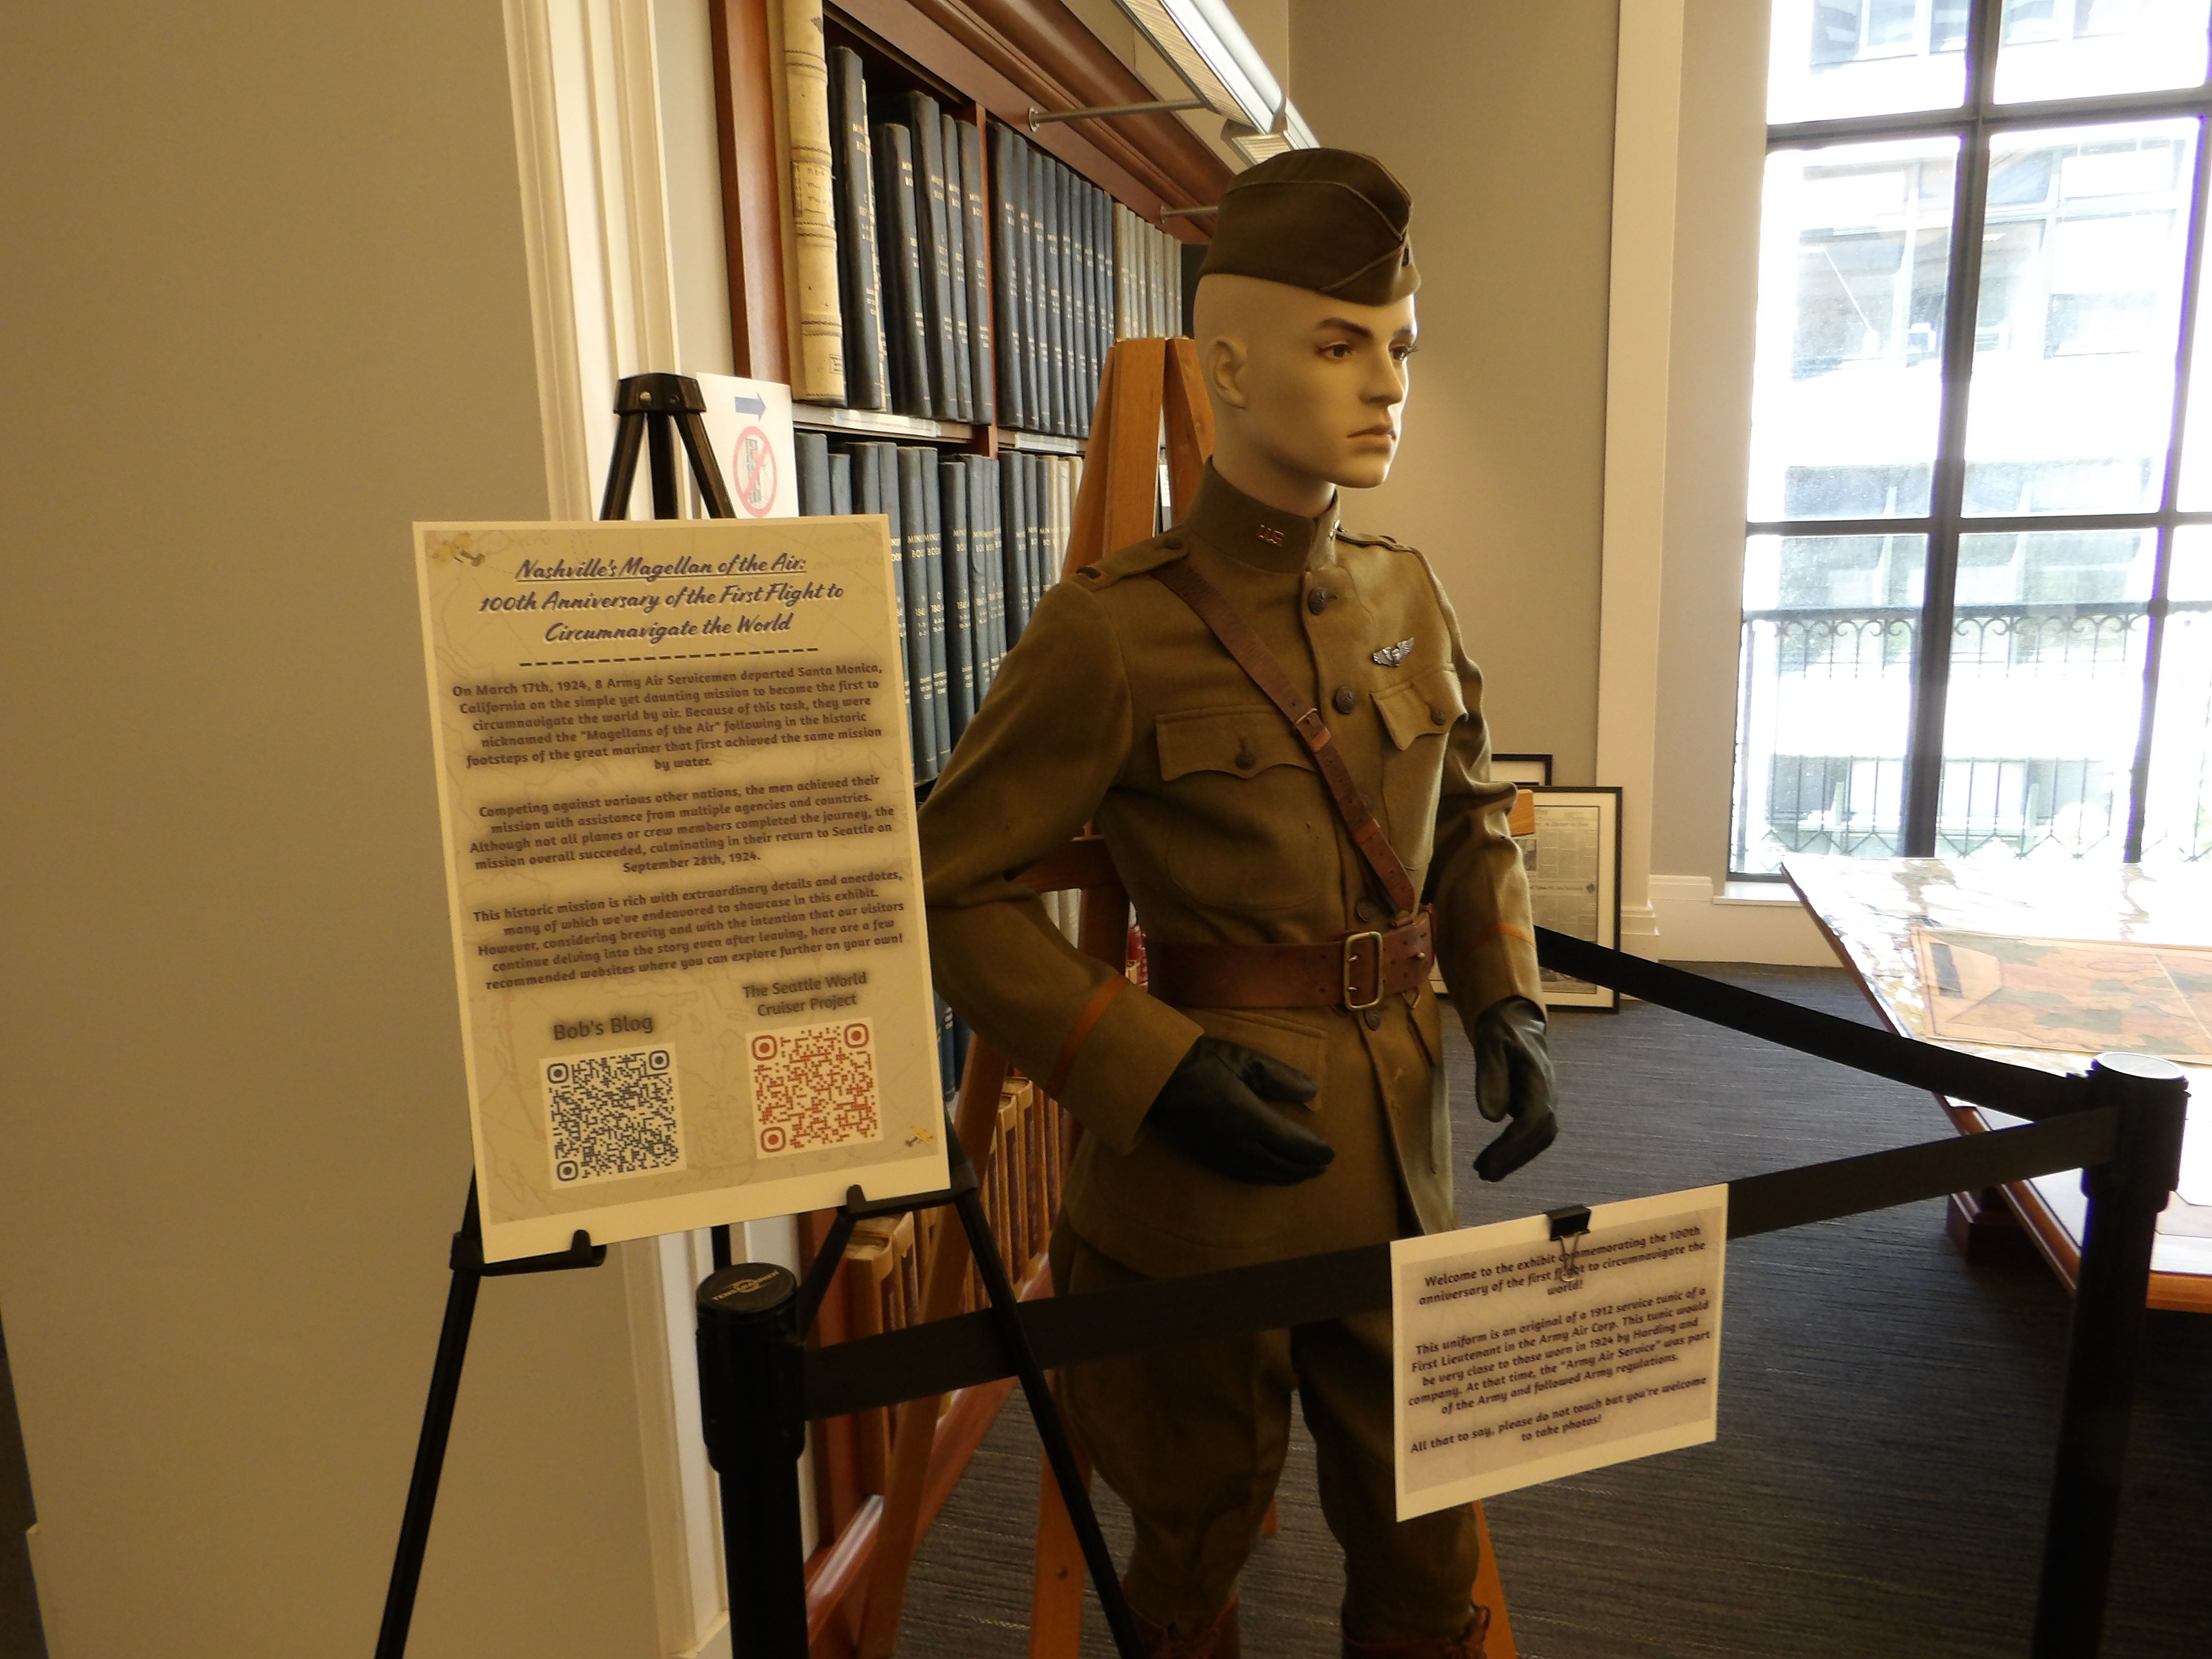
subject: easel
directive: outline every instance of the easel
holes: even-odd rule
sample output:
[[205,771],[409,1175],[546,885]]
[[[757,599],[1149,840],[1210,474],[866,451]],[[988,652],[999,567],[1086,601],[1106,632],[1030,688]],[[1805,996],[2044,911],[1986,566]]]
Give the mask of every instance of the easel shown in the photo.
[[[802,1285],[782,1269],[732,1266],[729,1226],[711,1229],[716,1272],[700,1287],[698,1337],[702,1412],[711,1462],[720,1474],[728,1603],[753,1615],[731,1626],[738,1659],[805,1659],[807,1633],[794,1447],[777,1446],[763,1459],[758,1439],[730,1432],[732,1419],[787,1415],[800,1345],[860,1219],[949,1204],[961,1220],[961,1236],[983,1280],[998,1333],[1025,1390],[1064,1506],[1123,1659],[1143,1659],[1144,1650],[1052,1394],[1017,1316],[1018,1299],[981,1206],[973,1150],[988,1161],[989,1127],[1006,1064],[980,1066],[972,1049],[948,1148],[951,1181],[943,1192],[872,1203],[854,1186]],[[603,1265],[607,1250],[579,1228],[568,1251],[497,1263],[485,1262],[475,1175],[449,1256],[453,1275],[375,1657],[403,1659],[481,1279]],[[655,519],[678,517],[673,444],[679,433],[709,517],[734,518],[734,509],[708,449],[700,389],[690,377],[658,374],[627,377],[618,386],[617,437],[600,519],[625,517],[641,447],[648,443]],[[950,1244],[953,1230],[945,1229],[932,1258],[927,1297],[934,1318],[956,1311],[968,1263]],[[971,1088],[988,1072],[994,1079],[987,1099]]]
[[[459,1231],[453,1235],[449,1259],[453,1276],[375,1654],[377,1659],[400,1659],[404,1653],[479,1287],[483,1279],[600,1267],[608,1251],[579,1228],[568,1251],[495,1263],[484,1261],[477,1182],[472,1172]],[[629,376],[619,383],[617,403],[617,434],[599,517],[604,520],[626,518],[641,447],[649,440],[654,518],[678,517],[672,427],[681,435],[694,478],[711,517],[734,518],[734,508],[713,461],[702,422],[705,404],[696,380],[672,374]],[[715,1265],[728,1265],[729,1228],[713,1229]]]

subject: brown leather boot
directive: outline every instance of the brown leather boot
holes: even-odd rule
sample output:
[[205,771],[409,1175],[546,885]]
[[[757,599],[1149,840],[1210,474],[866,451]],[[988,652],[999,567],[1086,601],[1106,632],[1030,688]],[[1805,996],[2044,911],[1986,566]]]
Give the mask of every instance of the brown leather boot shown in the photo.
[[1233,1599],[1203,1631],[1189,1635],[1177,1635],[1132,1606],[1132,1610],[1149,1659],[1240,1659],[1237,1601]]
[[1485,1659],[1485,1640],[1489,1618],[1486,1609],[1477,1606],[1471,1624],[1458,1638],[1425,1637],[1378,1642],[1362,1642],[1346,1635],[1342,1642],[1343,1659]]

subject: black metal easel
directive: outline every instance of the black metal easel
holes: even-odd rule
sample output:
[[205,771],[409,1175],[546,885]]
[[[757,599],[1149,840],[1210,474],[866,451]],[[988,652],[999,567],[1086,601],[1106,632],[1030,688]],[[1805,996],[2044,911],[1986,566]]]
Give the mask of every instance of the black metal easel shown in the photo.
[[[460,1230],[453,1235],[450,1255],[453,1277],[375,1655],[377,1659],[400,1659],[404,1652],[481,1279],[599,1266],[607,1252],[580,1228],[567,1251],[495,1263],[484,1261],[477,1182],[471,1173]],[[619,383],[615,410],[620,419],[600,514],[601,520],[626,518],[641,445],[649,441],[654,518],[678,517],[674,456],[675,434],[681,434],[694,478],[712,518],[734,518],[734,509],[709,450],[702,416],[706,406],[696,380],[674,374],[648,374],[627,377]],[[714,1259],[719,1268],[731,1258],[730,1229],[712,1229]]]
[[803,1282],[779,1265],[747,1263],[721,1267],[701,1283],[696,1297],[698,1365],[705,1439],[720,1480],[731,1634],[735,1659],[805,1659],[808,1648],[804,1547],[799,1526],[798,1461],[805,1443],[804,1336],[819,1310],[858,1220],[950,1205],[959,1218],[986,1289],[990,1323],[1004,1358],[1020,1382],[1121,1659],[1144,1659],[1146,1651],[1044,1372],[1020,1317],[1020,1303],[985,1214],[975,1169],[948,1121],[949,1185],[940,1192],[872,1201],[854,1185]]

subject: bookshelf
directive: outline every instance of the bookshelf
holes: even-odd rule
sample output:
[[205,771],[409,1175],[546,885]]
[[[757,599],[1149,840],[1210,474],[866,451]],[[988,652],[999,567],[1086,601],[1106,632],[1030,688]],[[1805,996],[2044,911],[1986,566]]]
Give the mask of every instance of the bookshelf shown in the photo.
[[[824,57],[811,84],[787,85],[786,19],[805,12],[781,0],[710,0],[735,372],[793,385],[803,510],[886,513],[908,615],[907,655],[918,781],[933,779],[1039,594],[1058,576],[1104,352],[1121,336],[1179,332],[1185,247],[1203,245],[1202,226],[1161,211],[1216,203],[1232,169],[1172,114],[1027,125],[1028,112],[1143,102],[1158,97],[1059,0],[836,0],[822,7]],[[815,1654],[824,1659],[850,1651],[854,1590],[865,1580],[887,1453],[882,1421],[841,1419],[817,1425],[814,1495],[822,1546],[809,1570]],[[1012,1158],[994,1162],[985,1185],[993,1215],[1006,1217],[1009,1268],[1032,1290],[1042,1285],[1042,1249],[1059,1187],[1059,1107],[1018,1079],[1001,1117]],[[825,80],[846,386],[864,392],[854,353],[869,335],[853,278],[873,271],[886,348],[876,364],[884,408],[821,399],[804,380],[818,367],[823,236],[817,112]],[[842,1267],[812,1340],[831,1341],[907,1318],[919,1293],[911,1227]],[[939,1424],[930,1488],[947,1487],[1005,1393],[960,1401]],[[895,125],[913,162],[932,152],[940,171],[935,227],[926,179],[900,185],[873,149]],[[933,274],[938,288],[903,361],[892,357],[891,328],[911,322]],[[904,201],[916,246],[889,250],[885,204]],[[856,231],[856,180],[877,192],[872,235]],[[827,1212],[800,1220],[802,1257],[826,1234]],[[943,1060],[948,1092],[957,1075],[958,1048],[948,1022]],[[799,128],[803,201],[794,203],[793,118]],[[889,311],[898,281],[918,303],[899,319]],[[858,135],[845,118],[857,101],[867,111]]]

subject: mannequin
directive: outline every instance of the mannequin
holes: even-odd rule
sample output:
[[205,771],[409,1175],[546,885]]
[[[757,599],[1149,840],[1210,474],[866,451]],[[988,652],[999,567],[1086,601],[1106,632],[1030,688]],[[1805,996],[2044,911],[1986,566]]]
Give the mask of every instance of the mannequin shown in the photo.
[[[1480,671],[1466,657],[1449,602],[1418,552],[1337,527],[1337,489],[1381,483],[1395,458],[1416,327],[1406,192],[1378,162],[1343,151],[1305,150],[1272,158],[1231,181],[1200,284],[1194,322],[1217,446],[1191,510],[1171,532],[1117,551],[1048,592],[921,815],[933,969],[941,994],[1084,1123],[1051,1252],[1063,1293],[1316,1253],[1455,1226],[1440,1010],[1428,974],[1438,963],[1477,1051],[1477,1103],[1509,1127],[1476,1160],[1485,1179],[1504,1179],[1557,1133],[1525,877],[1504,820],[1514,790],[1490,781]],[[1481,1659],[1484,1620],[1469,1599],[1478,1548],[1470,1510],[1394,1519],[1389,1320],[1381,1314],[1068,1368],[1066,1407],[1137,1526],[1124,1584],[1155,1656],[1235,1659],[1237,1578],[1280,1472],[1294,1393],[1317,1443],[1322,1510],[1346,1557],[1343,1645],[1348,1659]],[[1148,938],[1149,993],[1069,949],[1028,891],[1006,878],[1091,821],[1103,835]],[[1262,687],[1269,675],[1311,726],[1295,726]]]

